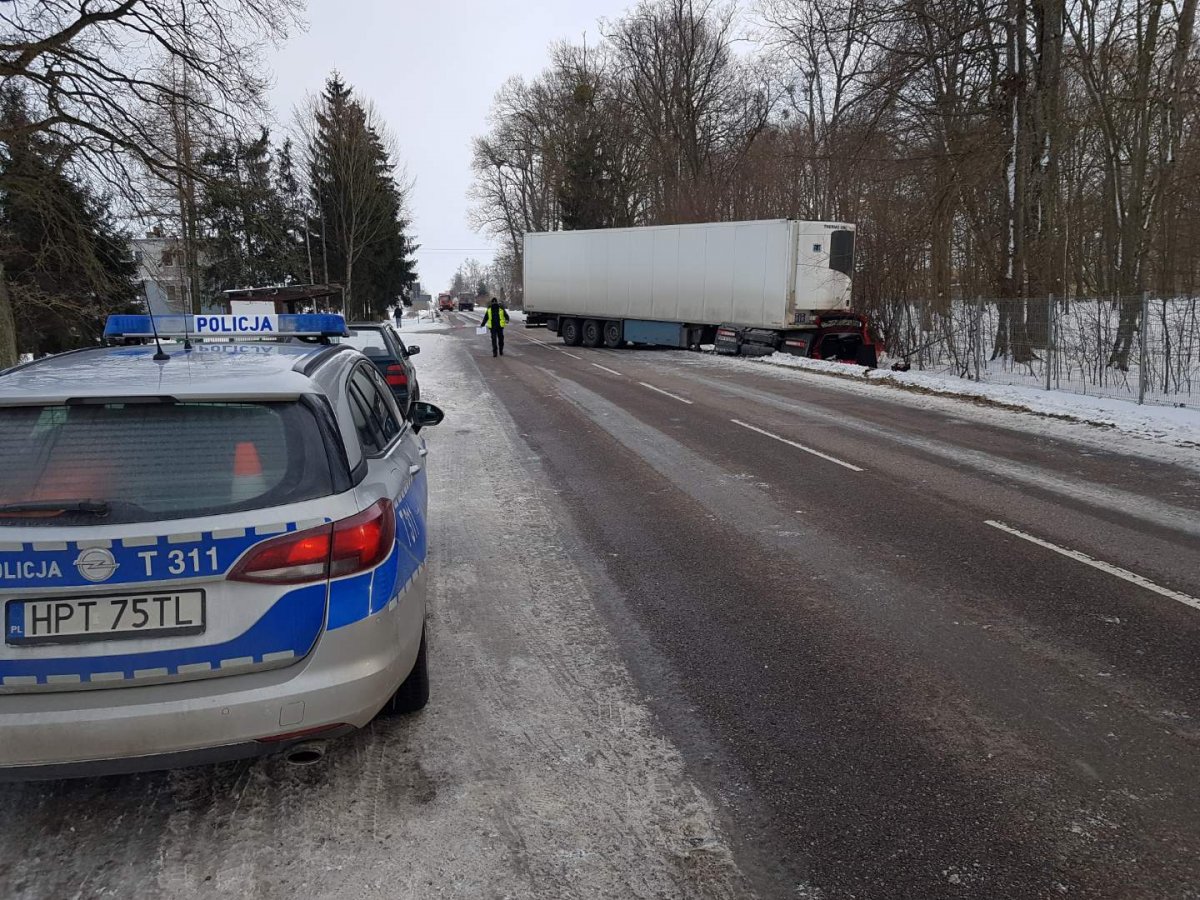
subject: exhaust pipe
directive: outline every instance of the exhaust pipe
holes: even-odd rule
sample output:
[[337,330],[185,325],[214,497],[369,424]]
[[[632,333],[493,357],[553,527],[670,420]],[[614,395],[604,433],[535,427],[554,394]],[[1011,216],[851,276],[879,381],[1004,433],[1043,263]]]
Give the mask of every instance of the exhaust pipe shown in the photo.
[[322,740],[306,741],[294,745],[286,750],[284,754],[286,761],[290,764],[301,767],[314,765],[322,760],[326,753],[326,742]]

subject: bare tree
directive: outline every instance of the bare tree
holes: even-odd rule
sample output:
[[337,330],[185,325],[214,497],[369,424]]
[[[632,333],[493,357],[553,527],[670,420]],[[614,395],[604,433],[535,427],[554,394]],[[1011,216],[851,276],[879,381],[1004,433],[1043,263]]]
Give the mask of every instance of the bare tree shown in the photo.
[[[68,0],[20,0],[0,5],[0,82],[21,88],[35,114],[17,128],[23,133],[47,133],[68,150],[63,161],[132,201],[136,200],[136,167],[143,166],[170,179],[180,170],[179,160],[143,116],[145,107],[170,101],[183,109],[200,109],[216,117],[235,118],[257,105],[267,82],[258,64],[264,43],[285,38],[288,26],[296,22],[303,0],[109,0],[104,3]],[[17,358],[7,291],[0,289],[0,368]],[[182,89],[179,73],[185,73],[191,90]],[[17,135],[0,131],[0,145]]]
[[718,216],[723,205],[723,187],[745,159],[757,137],[766,126],[775,100],[769,82],[756,80],[752,71],[738,64],[733,54],[735,8],[707,0],[644,0],[631,14],[615,23],[607,34],[628,90],[631,111],[645,143],[647,165],[652,175],[653,218],[657,221],[696,221]]

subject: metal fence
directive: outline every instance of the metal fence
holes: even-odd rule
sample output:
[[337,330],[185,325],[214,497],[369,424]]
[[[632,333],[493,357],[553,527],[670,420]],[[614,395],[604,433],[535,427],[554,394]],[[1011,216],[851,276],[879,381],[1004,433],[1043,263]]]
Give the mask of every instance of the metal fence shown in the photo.
[[884,305],[875,315],[883,333],[888,355],[885,364],[906,364],[912,368],[994,383],[1025,386],[1168,405],[1200,404],[1200,296],[1155,297],[1148,294],[1136,297],[1078,298],[981,298],[938,304],[904,301]]

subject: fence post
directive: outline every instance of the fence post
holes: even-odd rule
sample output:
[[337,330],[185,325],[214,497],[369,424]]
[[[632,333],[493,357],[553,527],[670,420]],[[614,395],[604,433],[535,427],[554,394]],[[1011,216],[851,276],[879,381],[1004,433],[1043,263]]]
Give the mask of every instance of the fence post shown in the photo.
[[1149,318],[1149,291],[1143,291],[1139,325],[1139,375],[1138,379],[1139,385],[1139,404],[1144,404],[1146,391],[1147,375],[1149,360],[1147,334],[1147,329]]
[[1051,292],[1048,296],[1047,305],[1047,337],[1044,367],[1045,367],[1045,391],[1051,391],[1051,374],[1053,358],[1054,332],[1055,332],[1054,321],[1055,306],[1054,301],[1054,296]]

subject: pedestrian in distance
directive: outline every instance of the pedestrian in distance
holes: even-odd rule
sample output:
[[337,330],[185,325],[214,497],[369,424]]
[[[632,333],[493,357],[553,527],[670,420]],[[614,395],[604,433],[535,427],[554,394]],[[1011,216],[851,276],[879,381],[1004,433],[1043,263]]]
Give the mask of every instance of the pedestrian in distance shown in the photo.
[[493,357],[504,354],[504,329],[510,321],[506,310],[494,297],[486,310],[481,325],[490,332]]

